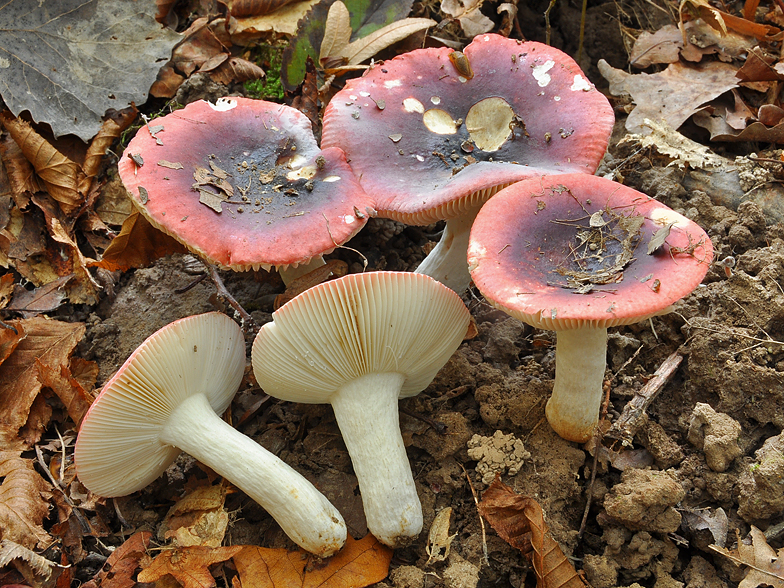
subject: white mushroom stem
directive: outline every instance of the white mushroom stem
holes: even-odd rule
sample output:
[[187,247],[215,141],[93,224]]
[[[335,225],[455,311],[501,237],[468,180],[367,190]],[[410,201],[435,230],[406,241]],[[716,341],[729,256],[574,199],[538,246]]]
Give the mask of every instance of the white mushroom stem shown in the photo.
[[459,216],[447,221],[441,238],[434,248],[416,269],[415,273],[425,274],[435,279],[460,294],[465,291],[471,280],[468,268],[467,253],[471,227],[481,207],[477,206]]
[[352,461],[361,492],[368,528],[379,541],[394,548],[408,545],[421,531],[423,523],[422,511],[399,426],[398,397],[405,378],[400,373],[376,373],[362,376],[342,386],[330,399],[336,419]]
[[173,410],[159,437],[160,441],[176,447],[188,453],[237,486],[266,510],[293,541],[306,550],[322,557],[330,556],[342,547],[346,538],[346,527],[339,512],[311,483],[281,460],[248,437],[240,433],[216,415],[204,394],[197,394],[188,398]]
[[606,366],[607,329],[602,327],[585,327],[577,329],[561,330],[557,332],[555,381],[552,394],[546,406],[546,416],[551,426],[562,438],[579,443],[586,442],[593,434],[598,423],[600,406],[603,394],[603,382]]

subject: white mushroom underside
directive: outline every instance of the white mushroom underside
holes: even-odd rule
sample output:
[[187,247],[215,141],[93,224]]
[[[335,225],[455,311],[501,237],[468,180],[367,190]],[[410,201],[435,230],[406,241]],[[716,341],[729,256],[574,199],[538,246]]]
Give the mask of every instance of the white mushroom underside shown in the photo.
[[344,545],[347,531],[342,517],[332,504],[305,478],[273,454],[220,419],[212,410],[205,396],[199,393],[187,399],[173,412],[169,422],[160,435],[160,441],[180,448],[230,481],[268,511],[290,538],[304,549],[322,557],[332,555]]

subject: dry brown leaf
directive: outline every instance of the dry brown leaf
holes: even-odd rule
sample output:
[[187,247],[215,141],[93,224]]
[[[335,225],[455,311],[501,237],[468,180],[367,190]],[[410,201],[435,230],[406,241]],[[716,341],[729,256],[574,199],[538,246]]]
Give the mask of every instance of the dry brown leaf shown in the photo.
[[175,253],[184,253],[188,250],[174,239],[156,229],[138,212],[134,212],[123,223],[121,231],[104,252],[102,259],[98,262],[90,262],[90,267],[98,267],[113,271],[124,271],[131,268],[145,267],[157,259]]
[[51,487],[34,469],[32,460],[21,458],[17,452],[2,451],[0,455],[0,479],[4,480],[0,488],[0,539],[13,541],[29,549],[39,548],[44,549],[52,543],[52,539],[42,526],[43,520],[49,515],[49,502]]
[[64,155],[48,142],[26,121],[12,116],[7,112],[0,115],[0,119],[8,132],[20,148],[24,155],[31,164],[53,198],[58,201],[63,211],[67,214],[74,212],[82,205],[89,183],[84,173],[78,164]]
[[19,147],[10,135],[4,135],[0,140],[0,159],[5,167],[14,200],[19,209],[25,209],[29,203],[30,194],[40,191],[45,188],[43,184],[35,174],[32,166],[23,154]]
[[224,508],[226,489],[222,484],[198,487],[179,500],[169,511],[165,517],[161,531],[166,539],[172,539],[175,546],[182,547],[197,546],[218,547],[222,544],[229,521],[229,517]]
[[362,38],[356,40],[345,46],[339,55],[332,57],[342,57],[346,59],[349,66],[358,65],[374,56],[380,51],[402,40],[415,33],[436,25],[435,21],[425,18],[406,18],[385,26]]
[[733,551],[714,545],[709,545],[710,549],[719,553],[733,561],[736,565],[747,568],[746,574],[737,588],[756,588],[763,585],[775,588],[784,588],[784,549],[779,549],[778,552],[768,545],[764,533],[754,526],[751,526],[750,534],[751,544],[747,544],[738,537],[737,548]]
[[195,20],[183,34],[184,40],[174,49],[171,62],[178,71],[188,76],[197,70],[209,60],[220,54],[227,54],[232,43],[225,26],[225,19],[220,18],[210,21],[205,17]]
[[68,365],[70,355],[85,333],[84,323],[67,323],[39,317],[20,321],[11,321],[12,326],[22,327],[27,336],[19,342],[15,350],[0,366],[0,431],[15,436],[18,430],[27,422],[31,407],[41,388],[41,384],[38,378],[38,362],[56,370],[62,365]]
[[130,107],[119,111],[115,111],[108,117],[104,121],[97,135],[92,139],[81,164],[82,170],[87,178],[93,178],[98,174],[101,163],[106,154],[106,150],[111,146],[115,139],[119,138],[123,131],[129,127],[138,114],[138,110],[134,107]]
[[15,328],[16,332],[12,329],[0,328],[0,365],[13,353],[20,341],[27,337],[21,322],[18,322],[12,326]]
[[626,122],[626,129],[634,133],[644,133],[644,119],[658,121],[663,120],[676,130],[705,103],[737,86],[739,81],[735,74],[737,70],[733,65],[717,62],[711,62],[698,67],[675,63],[669,65],[666,70],[653,74],[642,73],[633,75],[612,67],[604,60],[600,60],[598,66],[601,73],[610,84],[610,92],[614,95],[631,95],[636,106],[629,115]]
[[344,48],[349,44],[352,31],[350,23],[350,15],[348,9],[341,0],[337,0],[330,7],[324,27],[324,36],[321,44],[319,56],[319,62],[322,66],[331,57],[341,55]]
[[139,565],[139,561],[145,553],[153,534],[147,531],[140,531],[130,537],[108,557],[105,564],[92,580],[83,584],[83,588],[132,588],[137,585],[133,577]]
[[349,536],[343,549],[336,555],[314,566],[310,555],[301,550],[270,549],[253,546],[246,546],[234,559],[243,588],[340,588],[361,588],[383,580],[387,575],[393,551],[379,542],[370,533],[358,542]]
[[300,19],[304,18],[307,12],[321,0],[303,0],[285,6],[271,14],[255,17],[250,17],[231,20],[231,30],[232,40],[238,45],[249,45],[255,39],[266,33],[273,32],[283,35],[294,36],[297,32],[297,25]]
[[38,378],[42,385],[50,389],[58,396],[65,407],[70,417],[78,427],[82,419],[91,406],[93,398],[72,375],[67,366],[62,365],[57,369],[40,363],[38,367],[39,371]]
[[[9,272],[0,276],[0,309],[5,308],[9,301],[13,292],[15,279],[13,274]],[[2,354],[0,354],[0,364],[2,361]]]
[[441,5],[441,10],[459,21],[461,26],[467,37],[471,38],[477,35],[491,31],[495,25],[492,20],[483,14],[480,9],[482,4],[479,0],[442,0]]
[[62,289],[74,276],[72,274],[57,279],[33,290],[29,290],[17,285],[14,289],[14,294],[12,299],[8,305],[7,310],[18,312],[25,318],[30,318],[42,313],[50,312],[56,309],[62,304],[66,297],[65,293]]
[[237,18],[258,16],[262,16],[270,13],[297,0],[227,0],[227,2],[231,16]]
[[226,85],[264,78],[266,74],[263,69],[254,63],[239,57],[232,57],[225,60],[221,65],[210,72],[210,77],[216,82]]
[[653,64],[668,63],[674,63],[680,60],[680,51],[683,46],[683,38],[681,33],[675,25],[667,25],[653,33],[643,31],[635,41],[629,60],[631,66],[643,69]]
[[3,539],[0,543],[0,570],[15,560],[21,560],[28,564],[31,570],[42,579],[48,580],[56,563],[50,561],[31,550],[19,544],[7,539]]
[[587,584],[566,558],[557,542],[552,538],[546,525],[541,507],[535,499],[516,494],[510,487],[502,483],[497,479],[484,491],[479,507],[480,513],[506,542],[523,552],[531,562],[537,575],[537,588],[585,588]]
[[138,582],[154,582],[170,574],[186,588],[211,588],[217,585],[209,569],[210,565],[228,560],[242,550],[244,546],[232,546],[215,548],[203,547],[189,547],[164,550],[137,575]]

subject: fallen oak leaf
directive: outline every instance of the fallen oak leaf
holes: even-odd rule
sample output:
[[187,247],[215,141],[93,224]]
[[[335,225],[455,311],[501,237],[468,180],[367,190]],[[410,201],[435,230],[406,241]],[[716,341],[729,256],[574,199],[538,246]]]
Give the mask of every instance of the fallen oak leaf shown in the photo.
[[145,553],[153,534],[147,531],[140,531],[130,537],[109,556],[101,570],[95,575],[93,579],[83,584],[83,588],[132,588],[137,585],[133,577],[141,559]]
[[38,367],[38,378],[43,386],[50,389],[58,396],[65,407],[70,417],[78,427],[92,404],[93,398],[71,374],[69,368],[63,364],[56,369],[39,362]]
[[150,562],[137,576],[138,582],[154,582],[170,574],[186,588],[211,588],[217,585],[209,569],[210,565],[228,560],[241,551],[244,546],[233,546],[213,548],[212,547],[188,547],[164,550]]
[[98,267],[113,271],[125,271],[131,268],[143,267],[150,264],[158,258],[175,253],[186,253],[187,249],[177,241],[155,228],[141,215],[137,212],[133,212],[123,223],[120,233],[115,237],[105,251],[100,261],[87,263],[91,267]]
[[60,365],[68,365],[69,358],[77,344],[83,337],[85,330],[84,323],[68,323],[39,317],[18,321],[10,321],[18,330],[21,325],[27,336],[19,342],[15,350],[0,366],[0,432],[13,438],[21,427],[27,422],[29,413],[35,399],[41,389],[41,384],[38,378],[38,362],[58,370]]
[[764,533],[754,526],[751,526],[750,534],[751,544],[744,543],[738,534],[737,541],[737,548],[733,551],[711,544],[710,549],[723,555],[731,560],[737,566],[743,566],[748,568],[745,576],[737,588],[756,588],[762,585],[772,586],[774,588],[784,588],[784,548],[777,552],[768,545]]
[[60,205],[63,211],[67,214],[74,213],[81,205],[90,183],[79,165],[61,153],[47,141],[25,120],[11,116],[7,111],[0,115],[3,125],[14,140],[46,186],[48,192]]
[[51,574],[53,568],[57,565],[31,550],[19,544],[7,539],[3,539],[0,543],[0,569],[4,567],[14,560],[18,559],[26,562],[35,573],[44,580],[48,580]]
[[74,273],[59,278],[32,290],[28,290],[18,284],[14,289],[13,297],[5,310],[18,312],[25,318],[30,318],[39,314],[54,311],[66,300],[66,293],[61,289],[74,277]]
[[535,571],[537,579],[537,588],[586,588],[587,584],[564,555],[560,547],[550,534],[541,507],[536,500],[515,493],[512,488],[500,482],[501,478],[497,477],[490,487],[483,493],[479,508],[479,512],[505,541],[522,552],[530,561]]
[[319,566],[310,566],[312,559],[304,550],[291,551],[284,549],[271,549],[247,545],[234,559],[243,588],[339,588],[362,588],[381,581],[387,576],[393,551],[369,534],[362,539],[358,541],[349,536],[343,549],[333,557],[322,561]]
[[9,540],[29,549],[37,547],[45,549],[54,541],[41,525],[50,512],[48,500],[51,496],[51,487],[34,469],[32,460],[22,458],[18,452],[4,451],[0,453],[0,479],[4,480],[0,487],[0,528],[3,540]]

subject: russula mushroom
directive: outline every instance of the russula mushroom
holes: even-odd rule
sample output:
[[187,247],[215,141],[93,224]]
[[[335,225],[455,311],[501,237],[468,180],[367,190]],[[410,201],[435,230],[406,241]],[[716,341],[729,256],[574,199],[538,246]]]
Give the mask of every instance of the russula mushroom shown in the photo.
[[165,232],[211,263],[238,271],[276,267],[287,282],[303,272],[292,271],[333,250],[356,234],[374,212],[372,201],[357,182],[340,149],[319,150],[308,117],[291,107],[259,100],[233,97],[220,99],[214,104],[201,100],[154,121],[155,132],[143,127],[129,144],[119,164],[119,174],[135,205],[155,227]]
[[252,346],[252,363],[256,379],[266,393],[285,400],[304,403],[330,403],[350,455],[359,484],[369,530],[382,542],[392,547],[400,547],[409,543],[422,529],[422,512],[399,426],[398,399],[416,395],[427,386],[457,348],[465,335],[470,316],[462,300],[451,290],[426,275],[397,272],[370,272],[348,275],[314,287],[296,297],[274,313],[272,322],[263,325]]
[[106,497],[124,496],[144,487],[157,478],[181,452],[185,451],[233,483],[267,510],[290,538],[304,549],[323,557],[329,556],[341,548],[346,538],[346,526],[338,511],[311,483],[281,460],[248,437],[238,432],[218,416],[227,409],[241,382],[245,367],[245,338],[236,323],[221,313],[208,313],[178,320],[157,331],[142,343],[104,387],[82,422],[75,448],[75,464],[80,481],[94,493]]
[[713,256],[712,242],[698,225],[646,195],[609,180],[583,173],[528,179],[498,192],[480,211],[472,228],[467,259],[473,281],[489,302],[510,315],[537,328],[557,331],[555,384],[545,412],[550,425],[563,439],[584,443],[592,435],[598,420],[606,362],[607,328],[634,323],[667,312],[672,304],[695,289],[707,272]]
[[608,101],[587,79],[576,63],[562,51],[536,42],[521,42],[493,34],[478,35],[460,54],[444,47],[413,50],[369,69],[361,78],[351,80],[331,99],[324,116],[322,147],[341,147],[365,190],[374,196],[378,215],[408,224],[423,225],[446,219],[446,227],[440,241],[416,271],[432,276],[460,293],[470,282],[465,257],[471,223],[482,204],[499,189],[524,178],[553,173],[594,173],[604,153],[615,119]]

